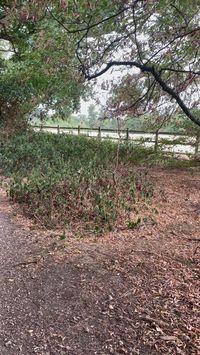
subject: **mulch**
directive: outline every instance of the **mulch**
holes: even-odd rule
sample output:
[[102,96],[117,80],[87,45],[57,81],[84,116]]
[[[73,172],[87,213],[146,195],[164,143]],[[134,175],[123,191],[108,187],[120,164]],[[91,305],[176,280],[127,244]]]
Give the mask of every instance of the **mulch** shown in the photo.
[[[31,242],[29,253],[21,253],[20,259],[16,260],[11,271],[13,280],[8,302],[12,303],[13,324],[4,322],[4,337],[2,341],[5,346],[5,355],[24,354],[67,354],[71,355],[94,354],[102,355],[111,354],[172,354],[191,355],[200,353],[200,327],[199,288],[200,222],[200,169],[168,169],[152,168],[149,173],[156,187],[153,201],[140,211],[144,223],[131,230],[118,227],[113,231],[99,237],[73,237],[70,232],[65,239],[60,238],[61,231],[53,231],[43,230],[19,214],[13,216],[13,207],[5,200],[5,205],[8,209],[1,207],[1,211],[8,214],[18,230],[22,228],[33,235]],[[19,231],[18,237],[23,239],[25,233],[21,236]],[[21,290],[26,288],[26,295]]]

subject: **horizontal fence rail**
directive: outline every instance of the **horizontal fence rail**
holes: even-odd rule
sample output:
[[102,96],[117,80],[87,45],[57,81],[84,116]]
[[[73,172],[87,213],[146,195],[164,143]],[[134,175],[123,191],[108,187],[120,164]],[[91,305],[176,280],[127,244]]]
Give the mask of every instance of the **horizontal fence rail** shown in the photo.
[[135,143],[142,144],[148,147],[154,147],[154,151],[162,150],[166,152],[177,153],[181,153],[189,155],[196,155],[199,153],[200,135],[192,136],[187,135],[183,133],[177,133],[157,131],[153,131],[147,132],[139,130],[123,129],[119,130],[117,129],[97,128],[71,127],[44,125],[32,125],[32,128],[36,131],[42,131],[55,133],[60,134],[65,134],[86,136],[90,138],[96,138],[104,140],[109,139],[114,141],[119,140],[125,142]]

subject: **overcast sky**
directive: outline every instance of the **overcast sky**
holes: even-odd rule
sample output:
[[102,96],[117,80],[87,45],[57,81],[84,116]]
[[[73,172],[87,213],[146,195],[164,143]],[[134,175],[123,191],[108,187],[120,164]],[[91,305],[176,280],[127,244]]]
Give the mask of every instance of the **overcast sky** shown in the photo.
[[[128,73],[132,74],[135,73],[139,73],[139,70],[136,68],[122,68],[115,68],[113,67],[101,76],[96,79],[96,81],[92,80],[91,85],[93,86],[94,94],[94,99],[92,98],[86,101],[81,100],[81,107],[79,113],[83,114],[87,114],[88,112],[88,108],[91,104],[95,104],[97,108],[101,109],[100,108],[100,106],[105,106],[107,100],[109,96],[110,88],[112,82],[116,83],[120,81],[123,75],[127,74]],[[95,97],[100,103],[100,105],[97,104]],[[105,84],[102,89],[102,83],[106,83]]]

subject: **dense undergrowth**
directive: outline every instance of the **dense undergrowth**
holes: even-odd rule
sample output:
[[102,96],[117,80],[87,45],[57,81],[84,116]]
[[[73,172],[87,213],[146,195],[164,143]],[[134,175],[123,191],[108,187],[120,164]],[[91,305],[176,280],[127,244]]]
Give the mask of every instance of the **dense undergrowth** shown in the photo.
[[140,221],[140,216],[135,220],[131,220],[131,212],[135,211],[136,216],[138,212],[138,207],[141,201],[149,201],[153,194],[153,186],[145,168],[138,169],[138,165],[148,165],[159,161],[159,155],[154,156],[153,151],[141,147],[125,144],[118,145],[109,141],[100,141],[96,139],[90,139],[83,137],[56,135],[49,133],[40,133],[28,132],[12,137],[1,146],[0,163],[3,174],[11,177],[8,191],[11,198],[16,201],[23,204],[28,214],[32,216],[48,227],[65,226],[80,226],[85,229],[99,233],[106,229],[112,229],[119,220],[130,228],[134,228]]

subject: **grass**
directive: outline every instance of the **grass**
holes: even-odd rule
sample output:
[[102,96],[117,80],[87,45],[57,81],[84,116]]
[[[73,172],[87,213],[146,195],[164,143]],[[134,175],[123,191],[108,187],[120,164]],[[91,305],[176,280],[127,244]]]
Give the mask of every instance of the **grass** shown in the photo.
[[[15,136],[4,142],[1,148],[0,165],[4,175],[11,177],[8,193],[13,200],[22,204],[28,214],[38,220],[47,227],[67,227],[75,228],[81,224],[81,228],[97,233],[114,228],[119,220],[123,220],[125,224],[131,228],[136,227],[138,223],[131,221],[131,213],[142,200],[150,200],[153,195],[153,188],[146,169],[135,169],[138,165],[145,166],[162,164],[162,155],[154,154],[152,150],[130,144],[117,144],[110,141],[102,141],[80,137],[42,133],[27,132]],[[163,164],[167,163],[163,159]]]

